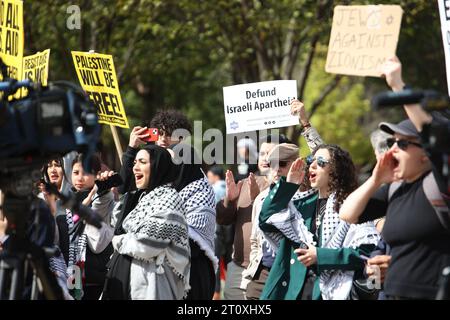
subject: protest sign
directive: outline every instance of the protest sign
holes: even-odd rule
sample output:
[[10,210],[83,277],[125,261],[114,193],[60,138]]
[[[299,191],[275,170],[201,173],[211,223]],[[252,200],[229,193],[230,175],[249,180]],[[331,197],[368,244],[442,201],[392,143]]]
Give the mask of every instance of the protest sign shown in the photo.
[[[14,79],[21,80],[22,72],[22,63],[24,47],[23,7],[23,2],[18,0],[0,0],[0,56],[4,63],[8,66],[7,71],[7,76]],[[20,89],[16,96],[18,99],[20,96]]]
[[122,102],[112,56],[103,54],[71,51],[76,71],[81,85],[88,95],[91,100],[96,105],[99,123],[108,124],[125,128],[129,127],[128,122]]
[[370,5],[366,6],[335,6],[334,11],[333,20],[326,64],[326,72],[349,75],[368,76],[381,77],[380,67],[386,60],[395,55],[401,25],[402,11],[401,7],[397,5]]
[[438,0],[442,34],[442,38],[444,47],[446,66],[448,92],[450,96],[450,0]]
[[[36,53],[36,54],[24,57],[22,67],[23,72],[22,75],[22,79],[28,79],[36,83],[40,83],[44,86],[47,86],[49,67],[50,48],[44,51]],[[27,96],[27,89],[23,89],[22,97]]]
[[290,102],[297,97],[297,86],[295,80],[279,80],[275,81],[260,82],[230,86],[223,88],[225,118],[226,122],[226,132],[229,134],[289,126],[299,124],[298,117],[290,114]]

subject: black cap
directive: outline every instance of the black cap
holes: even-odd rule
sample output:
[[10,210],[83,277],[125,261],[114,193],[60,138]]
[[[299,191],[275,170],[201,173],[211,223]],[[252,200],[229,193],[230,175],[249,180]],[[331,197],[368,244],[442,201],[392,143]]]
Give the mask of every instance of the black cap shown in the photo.
[[393,124],[385,122],[381,122],[379,125],[379,129],[389,134],[392,134],[397,133],[406,136],[418,138],[420,137],[418,132],[411,120],[407,119],[408,120],[404,120],[397,124]]

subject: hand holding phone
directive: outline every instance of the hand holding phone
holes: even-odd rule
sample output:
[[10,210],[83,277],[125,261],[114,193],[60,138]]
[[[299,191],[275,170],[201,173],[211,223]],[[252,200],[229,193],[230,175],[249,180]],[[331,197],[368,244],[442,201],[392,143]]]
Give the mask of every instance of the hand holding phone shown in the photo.
[[108,190],[114,187],[121,186],[119,185],[123,184],[123,181],[120,175],[116,173],[114,174],[106,179],[107,180],[96,180],[95,183],[96,184],[98,188],[97,193],[100,193],[106,190]]
[[294,250],[299,249],[308,249],[309,247],[306,243],[300,240],[300,242],[293,242],[293,244]]

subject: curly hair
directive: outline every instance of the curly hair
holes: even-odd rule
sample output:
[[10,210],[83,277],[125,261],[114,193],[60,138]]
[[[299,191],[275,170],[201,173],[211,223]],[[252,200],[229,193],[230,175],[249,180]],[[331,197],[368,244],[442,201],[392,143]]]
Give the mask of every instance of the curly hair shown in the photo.
[[315,148],[313,152],[313,156],[319,149],[327,149],[330,154],[330,169],[329,192],[336,192],[336,196],[335,211],[338,211],[341,205],[347,196],[357,188],[357,178],[355,166],[349,153],[338,146],[333,144],[322,144]]
[[155,128],[163,132],[167,135],[171,135],[176,129],[185,129],[191,133],[192,133],[192,127],[190,122],[184,114],[176,110],[164,110],[158,112],[152,119],[150,122],[150,127]]

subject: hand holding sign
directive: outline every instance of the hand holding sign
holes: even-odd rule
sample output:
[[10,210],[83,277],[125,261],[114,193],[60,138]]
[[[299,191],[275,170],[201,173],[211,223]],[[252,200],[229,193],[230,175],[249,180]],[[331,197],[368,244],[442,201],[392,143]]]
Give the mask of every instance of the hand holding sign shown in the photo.
[[390,58],[383,64],[381,68],[381,72],[386,78],[387,84],[391,87],[393,91],[401,91],[405,85],[402,79],[402,66],[400,60],[395,56]]
[[296,99],[293,99],[291,103],[291,114],[294,115],[298,115],[300,122],[304,125],[308,123],[308,117],[307,117],[305,108],[304,104],[300,101]]

